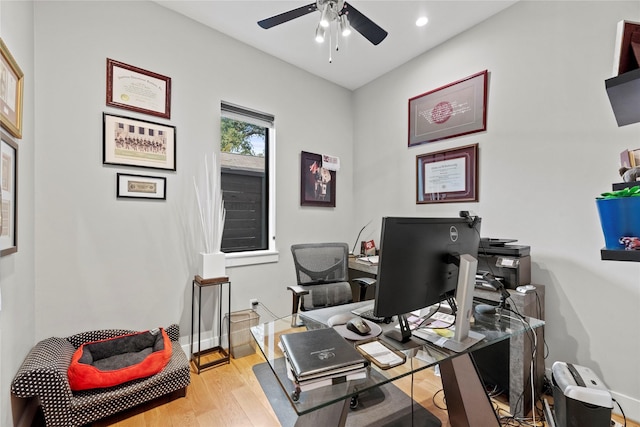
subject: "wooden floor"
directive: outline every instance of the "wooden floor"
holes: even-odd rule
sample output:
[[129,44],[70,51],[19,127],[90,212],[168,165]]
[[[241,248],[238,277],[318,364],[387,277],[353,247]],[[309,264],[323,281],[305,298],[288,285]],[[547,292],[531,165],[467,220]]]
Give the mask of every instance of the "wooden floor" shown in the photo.
[[[180,427],[257,426],[261,427],[280,426],[278,420],[252,371],[252,365],[264,362],[263,357],[257,353],[238,359],[232,359],[230,364],[222,365],[202,371],[199,375],[192,370],[191,383],[187,390],[186,397],[169,400],[161,398],[155,401],[121,413],[92,424],[92,427]],[[429,369],[415,374],[413,380],[413,397],[442,421],[442,427],[450,427],[444,403],[439,377],[435,376],[433,370]],[[538,420],[535,424],[530,420],[520,423],[504,419],[503,425],[514,426],[546,426]],[[411,377],[405,377],[393,383],[409,394],[411,390]],[[508,406],[501,402],[493,400],[500,416],[508,416]],[[627,427],[640,427],[640,424],[627,422]]]

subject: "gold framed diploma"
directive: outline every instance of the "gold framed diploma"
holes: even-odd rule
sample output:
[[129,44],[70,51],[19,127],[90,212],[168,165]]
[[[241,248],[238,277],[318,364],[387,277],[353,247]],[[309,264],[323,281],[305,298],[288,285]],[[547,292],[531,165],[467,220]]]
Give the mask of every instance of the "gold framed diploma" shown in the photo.
[[23,89],[24,83],[24,75],[5,43],[0,38],[0,122],[3,128],[7,130],[11,135],[17,138],[22,138]]

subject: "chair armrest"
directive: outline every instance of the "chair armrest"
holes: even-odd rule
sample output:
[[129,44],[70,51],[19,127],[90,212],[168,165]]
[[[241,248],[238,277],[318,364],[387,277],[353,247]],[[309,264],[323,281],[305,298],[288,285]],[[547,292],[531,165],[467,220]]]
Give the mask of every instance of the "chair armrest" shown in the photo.
[[43,401],[48,401],[52,396],[59,400],[68,401],[72,400],[72,393],[68,382],[67,371],[75,349],[73,345],[64,338],[53,337],[41,341],[35,345],[26,357],[14,378],[11,384],[11,390],[14,395],[21,398],[37,396]]
[[372,278],[364,277],[360,277],[362,278],[356,278],[352,279],[352,281],[357,283],[361,286],[367,287],[372,285],[376,283],[376,279]]
[[300,296],[309,294],[309,290],[304,288],[304,287],[297,285],[292,285],[287,287],[287,289],[293,292],[295,296]]
[[360,288],[359,299],[359,301],[364,301],[366,296],[367,288],[375,284],[377,279],[365,277],[359,277],[361,278],[356,278],[352,279],[353,282],[359,284]]

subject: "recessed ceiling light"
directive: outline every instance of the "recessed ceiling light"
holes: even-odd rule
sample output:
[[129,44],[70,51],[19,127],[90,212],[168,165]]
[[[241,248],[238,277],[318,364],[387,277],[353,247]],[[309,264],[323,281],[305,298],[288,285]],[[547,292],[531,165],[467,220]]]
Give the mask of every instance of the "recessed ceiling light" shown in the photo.
[[428,18],[425,16],[421,16],[423,17],[419,17],[416,21],[416,26],[420,27],[425,26],[428,22]]

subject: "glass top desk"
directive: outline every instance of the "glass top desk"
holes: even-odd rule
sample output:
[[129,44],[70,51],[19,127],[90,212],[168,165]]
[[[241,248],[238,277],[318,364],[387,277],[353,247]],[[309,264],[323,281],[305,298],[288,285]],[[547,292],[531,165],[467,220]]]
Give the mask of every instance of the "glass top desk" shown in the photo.
[[528,333],[544,324],[541,320],[525,317],[526,324],[507,311],[503,316],[491,315],[476,315],[470,330],[484,334],[485,338],[464,352],[456,353],[412,336],[410,341],[404,344],[384,338],[384,332],[394,328],[397,322],[381,325],[383,332],[378,338],[405,354],[407,359],[404,364],[383,371],[371,362],[367,378],[305,391],[294,397],[294,386],[287,376],[284,357],[279,345],[280,335],[327,327],[327,320],[335,314],[348,313],[355,308],[370,304],[371,300],[300,313],[299,318],[303,323],[303,327],[292,327],[290,316],[251,327],[251,333],[296,412],[300,416],[298,425],[311,425],[314,421],[329,425],[344,425],[348,411],[350,398],[367,391],[411,374],[439,364],[451,427],[476,426],[487,427],[500,425],[487,394],[470,357],[469,352],[491,345],[519,334]]

